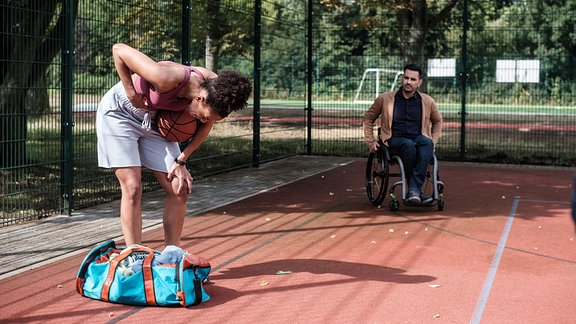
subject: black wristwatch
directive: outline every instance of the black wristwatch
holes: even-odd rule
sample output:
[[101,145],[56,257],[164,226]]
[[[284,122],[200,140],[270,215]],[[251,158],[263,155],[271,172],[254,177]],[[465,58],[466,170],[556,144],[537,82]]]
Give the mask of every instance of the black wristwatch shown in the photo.
[[175,158],[174,162],[176,162],[178,164],[183,166],[186,165],[186,161],[179,160],[178,158]]

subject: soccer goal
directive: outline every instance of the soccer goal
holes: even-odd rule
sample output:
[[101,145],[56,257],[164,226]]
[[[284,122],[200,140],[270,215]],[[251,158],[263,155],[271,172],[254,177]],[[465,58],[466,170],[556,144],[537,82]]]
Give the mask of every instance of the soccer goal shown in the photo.
[[379,94],[382,93],[381,88],[388,87],[385,91],[392,91],[399,86],[399,80],[403,73],[403,71],[393,69],[373,68],[367,68],[364,72],[354,99],[354,103],[372,103]]

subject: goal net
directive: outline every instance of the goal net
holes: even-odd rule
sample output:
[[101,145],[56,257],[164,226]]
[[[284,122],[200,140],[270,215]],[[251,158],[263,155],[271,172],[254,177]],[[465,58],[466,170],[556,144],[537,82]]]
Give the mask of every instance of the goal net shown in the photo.
[[393,69],[373,68],[369,68],[364,71],[362,78],[355,94],[354,103],[372,103],[378,95],[385,91],[391,91],[400,86],[399,81],[403,73],[403,71]]

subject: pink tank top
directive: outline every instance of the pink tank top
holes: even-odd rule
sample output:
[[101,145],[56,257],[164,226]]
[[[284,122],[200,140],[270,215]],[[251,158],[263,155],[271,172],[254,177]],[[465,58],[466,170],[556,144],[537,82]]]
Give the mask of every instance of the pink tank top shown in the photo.
[[176,96],[182,88],[187,84],[190,79],[190,74],[192,70],[204,80],[203,74],[196,68],[172,62],[158,62],[161,64],[178,64],[186,71],[184,80],[175,88],[169,91],[161,93],[156,91],[150,83],[139,76],[136,77],[134,85],[136,92],[142,94],[147,98],[149,109],[154,110],[160,110],[158,109],[177,111],[181,111],[190,105],[191,101],[187,98],[180,98]]

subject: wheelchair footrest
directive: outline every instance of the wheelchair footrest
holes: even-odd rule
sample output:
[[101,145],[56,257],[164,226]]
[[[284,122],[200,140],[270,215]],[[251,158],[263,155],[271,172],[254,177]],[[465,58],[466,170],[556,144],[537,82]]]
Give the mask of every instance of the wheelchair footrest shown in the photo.
[[438,200],[434,199],[433,201],[426,203],[419,202],[415,202],[409,201],[407,198],[406,200],[405,198],[404,203],[406,206],[417,207],[427,207],[434,206],[437,204]]

